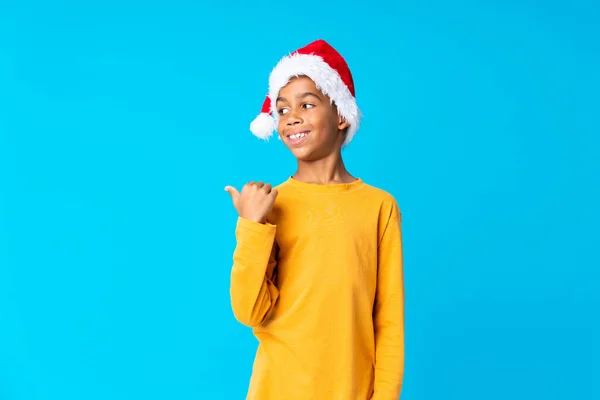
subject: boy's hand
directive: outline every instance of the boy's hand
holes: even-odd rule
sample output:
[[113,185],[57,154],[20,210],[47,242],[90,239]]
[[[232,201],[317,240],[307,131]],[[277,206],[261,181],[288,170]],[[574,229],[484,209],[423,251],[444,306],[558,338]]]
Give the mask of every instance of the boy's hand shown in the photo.
[[276,189],[272,189],[271,185],[260,182],[248,182],[242,189],[241,193],[231,186],[226,186],[225,189],[231,196],[234,205],[240,217],[259,223],[264,223],[268,215],[271,211],[278,193]]

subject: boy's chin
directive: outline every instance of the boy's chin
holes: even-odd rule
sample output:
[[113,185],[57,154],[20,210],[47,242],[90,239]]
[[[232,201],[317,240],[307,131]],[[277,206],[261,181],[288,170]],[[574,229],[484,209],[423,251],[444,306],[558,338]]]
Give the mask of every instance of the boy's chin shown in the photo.
[[311,148],[307,146],[302,146],[304,147],[294,148],[289,148],[289,149],[296,159],[300,161],[314,161],[315,156],[315,152]]
[[311,144],[307,144],[300,147],[288,147],[288,148],[295,158],[299,161],[309,162],[316,161],[325,157],[336,151],[335,145],[332,149],[319,148],[318,146],[311,146]]

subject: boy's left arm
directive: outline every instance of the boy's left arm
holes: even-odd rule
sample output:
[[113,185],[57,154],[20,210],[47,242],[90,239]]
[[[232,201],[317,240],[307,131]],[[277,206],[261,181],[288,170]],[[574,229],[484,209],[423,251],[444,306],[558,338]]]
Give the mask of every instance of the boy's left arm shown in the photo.
[[371,400],[398,400],[401,393],[404,371],[404,301],[403,254],[401,224],[401,215],[398,206],[394,203],[390,217],[380,242],[378,253],[379,263],[378,267],[377,288],[374,311],[375,344],[376,348],[375,361],[374,394]]

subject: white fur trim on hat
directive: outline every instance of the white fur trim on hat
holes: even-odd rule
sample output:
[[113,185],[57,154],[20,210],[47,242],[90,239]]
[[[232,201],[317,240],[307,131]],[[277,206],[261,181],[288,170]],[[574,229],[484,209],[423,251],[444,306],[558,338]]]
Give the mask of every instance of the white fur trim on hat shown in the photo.
[[359,127],[361,114],[354,97],[338,73],[325,62],[320,56],[296,53],[281,59],[272,72],[269,79],[269,96],[271,104],[271,112],[273,116],[275,126],[277,125],[279,116],[276,109],[276,100],[281,89],[289,82],[291,78],[304,75],[310,78],[315,84],[317,88],[333,102],[335,102],[339,114],[350,124],[344,144],[347,145],[352,139]]

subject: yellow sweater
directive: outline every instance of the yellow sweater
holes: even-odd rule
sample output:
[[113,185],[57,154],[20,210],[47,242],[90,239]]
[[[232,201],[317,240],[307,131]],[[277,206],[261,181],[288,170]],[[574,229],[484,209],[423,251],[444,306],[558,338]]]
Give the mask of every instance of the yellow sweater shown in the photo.
[[399,400],[404,370],[404,301],[401,214],[394,198],[386,192],[358,180],[347,184],[316,185],[289,179],[277,188],[279,193],[272,212],[265,225],[238,218],[236,232],[237,244],[234,252],[230,292],[233,311],[238,321],[252,328],[259,343],[246,400]]

